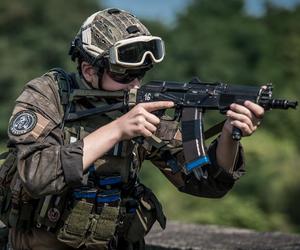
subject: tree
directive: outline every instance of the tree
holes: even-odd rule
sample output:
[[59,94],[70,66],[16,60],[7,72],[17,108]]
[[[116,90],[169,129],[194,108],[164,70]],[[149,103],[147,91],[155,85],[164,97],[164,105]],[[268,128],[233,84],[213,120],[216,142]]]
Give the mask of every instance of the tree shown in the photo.
[[[300,35],[299,31],[300,19],[299,7],[292,10],[287,10],[268,4],[265,16],[259,17],[250,16],[244,11],[243,0],[214,1],[206,0],[194,0],[186,10],[178,16],[177,24],[169,33],[165,33],[167,53],[166,60],[157,70],[156,75],[168,80],[187,81],[196,76],[205,81],[223,81],[234,84],[260,85],[273,81],[275,86],[274,92],[277,97],[287,97],[291,99],[299,99],[299,91],[300,73],[299,69],[300,61]],[[229,225],[248,227],[263,230],[292,230],[299,227],[299,203],[295,199],[299,193],[299,189],[295,183],[299,182],[298,166],[299,156],[299,133],[298,126],[300,117],[296,111],[291,110],[287,112],[281,111],[274,111],[267,113],[261,128],[253,137],[241,139],[245,147],[248,173],[237,185],[234,191],[223,201],[218,201],[218,207],[214,202],[205,200],[183,198],[173,190],[163,190],[159,193],[164,197],[170,197],[169,203],[178,196],[176,213],[166,211],[178,219],[188,220],[186,212],[187,208],[194,221],[204,223],[225,223]],[[219,215],[220,207],[226,208],[227,220],[221,220]],[[151,184],[155,189],[157,180],[150,172],[147,181],[156,180]],[[284,197],[287,189],[293,195]]]
[[70,42],[75,35],[85,18],[99,9],[99,1],[93,0],[82,1],[76,0],[70,2],[56,0],[48,1],[30,0],[26,1],[16,0],[1,0],[0,5],[1,16],[0,19],[0,49],[1,53],[0,76],[0,84],[2,91],[0,91],[0,138],[6,138],[7,121],[14,105],[14,101],[27,81],[44,73],[51,68],[59,66],[68,69],[72,68],[68,52]]

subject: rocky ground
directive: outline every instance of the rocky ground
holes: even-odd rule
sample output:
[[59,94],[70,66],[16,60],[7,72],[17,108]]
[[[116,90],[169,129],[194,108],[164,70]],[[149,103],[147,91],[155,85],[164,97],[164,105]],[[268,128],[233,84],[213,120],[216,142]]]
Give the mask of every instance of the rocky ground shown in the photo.
[[[252,230],[215,226],[188,224],[184,224],[176,222],[168,222],[167,227],[164,231],[157,225],[155,225],[147,237],[146,242],[147,245],[146,250],[300,250],[300,235],[294,234],[287,234],[276,232],[257,232]],[[0,229],[2,224],[0,223]]]
[[258,232],[250,230],[224,227],[188,224],[184,224],[175,222],[168,222],[166,230],[162,231],[156,224],[153,229],[146,239],[147,246],[146,250],[228,250],[291,250],[293,249],[300,250],[300,235],[294,234],[288,234],[273,232]]

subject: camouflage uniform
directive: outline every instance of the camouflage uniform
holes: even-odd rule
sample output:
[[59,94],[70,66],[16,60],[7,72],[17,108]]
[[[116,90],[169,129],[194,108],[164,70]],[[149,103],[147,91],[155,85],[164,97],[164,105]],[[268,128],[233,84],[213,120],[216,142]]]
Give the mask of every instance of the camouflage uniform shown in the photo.
[[[99,127],[108,123],[120,114],[114,112],[103,115],[94,116],[74,122],[66,123],[64,127],[61,126],[64,116],[64,108],[61,102],[57,73],[50,72],[29,82],[17,100],[9,125],[9,147],[17,149],[17,171],[11,184],[12,194],[12,205],[15,218],[10,218],[11,229],[10,234],[11,243],[14,249],[70,249],[81,247],[80,249],[106,249],[108,241],[112,250],[119,241],[119,249],[142,249],[144,235],[149,231],[153,223],[158,220],[163,228],[165,224],[165,219],[160,205],[153,193],[139,182],[138,177],[142,162],[146,159],[151,160],[154,164],[180,191],[197,196],[215,198],[222,197],[231,189],[234,183],[244,172],[242,150],[240,149],[233,174],[230,174],[216,164],[216,149],[217,141],[213,142],[209,149],[209,154],[212,164],[208,169],[208,179],[202,178],[200,182],[192,175],[186,175],[183,170],[184,159],[181,144],[181,135],[178,129],[178,124],[162,120],[156,135],[164,145],[161,149],[154,147],[151,138],[141,145],[131,140],[119,143],[109,152],[94,163],[93,172],[83,173],[82,157],[83,153],[83,138]],[[98,223],[98,238],[86,239],[88,233],[68,246],[60,242],[68,243],[70,239],[60,234],[67,227],[63,223],[68,220],[72,211],[76,206],[74,193],[78,188],[87,187],[92,174],[93,178],[105,180],[110,177],[120,177],[120,182],[116,184],[110,184],[114,190],[120,190],[120,200],[107,202],[105,207],[111,207],[115,210],[109,210],[107,217],[100,215],[105,211],[102,206]],[[83,98],[73,102],[71,109],[77,111],[103,104],[104,100]],[[86,210],[86,217],[98,213],[93,199],[92,203],[85,197],[82,209]],[[76,74],[71,75],[76,88],[89,89],[88,85]],[[171,169],[165,157],[165,151],[177,161],[178,170]],[[95,218],[90,219],[85,223],[91,223]],[[58,235],[61,241],[57,240],[54,233]],[[42,207],[48,201],[46,210]],[[74,216],[78,221],[84,218]]]

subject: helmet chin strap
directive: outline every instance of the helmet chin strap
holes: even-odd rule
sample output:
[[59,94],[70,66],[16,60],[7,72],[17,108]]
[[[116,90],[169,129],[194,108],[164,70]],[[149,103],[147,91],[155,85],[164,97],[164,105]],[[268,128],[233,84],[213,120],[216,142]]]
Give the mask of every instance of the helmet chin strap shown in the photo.
[[97,89],[102,89],[102,80],[105,69],[104,67],[99,67],[97,72],[98,80],[97,85]]

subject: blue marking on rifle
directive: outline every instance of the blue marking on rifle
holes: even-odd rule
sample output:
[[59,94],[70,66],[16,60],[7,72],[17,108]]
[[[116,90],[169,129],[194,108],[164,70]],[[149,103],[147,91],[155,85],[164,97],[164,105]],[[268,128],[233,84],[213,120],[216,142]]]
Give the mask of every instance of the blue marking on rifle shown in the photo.
[[206,156],[202,156],[204,157],[201,157],[191,162],[185,164],[186,168],[188,172],[192,171],[194,168],[201,167],[205,165],[210,164],[210,161],[208,157]]

